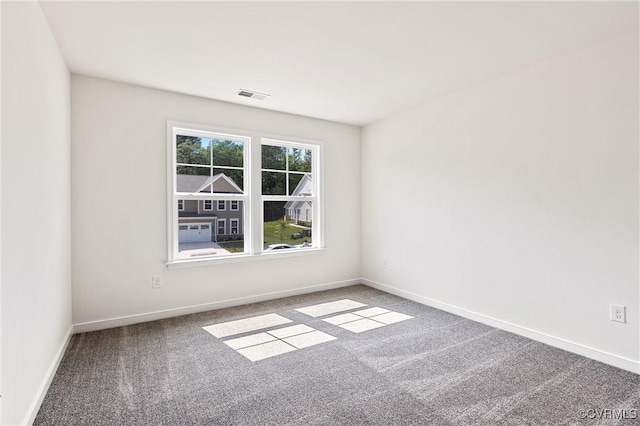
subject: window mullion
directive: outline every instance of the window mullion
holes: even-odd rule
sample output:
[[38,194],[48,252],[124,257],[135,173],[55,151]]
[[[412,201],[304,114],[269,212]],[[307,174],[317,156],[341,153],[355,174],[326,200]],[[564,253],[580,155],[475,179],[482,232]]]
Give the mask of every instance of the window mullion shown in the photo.
[[290,195],[289,186],[289,160],[288,149],[290,148],[285,148],[285,152],[286,166],[285,171],[286,169],[285,176],[285,195]]
[[176,199],[193,200],[218,199],[246,201],[250,198],[246,195],[227,193],[212,193],[207,192],[203,193],[177,193],[174,195]]
[[251,223],[251,248],[250,253],[257,254],[262,251],[263,241],[263,219],[262,178],[261,168],[262,162],[261,151],[262,145],[259,137],[252,138],[250,155],[251,159],[249,166],[251,170],[256,172],[251,174],[250,197],[250,202],[245,204],[246,208],[250,208],[253,213]]

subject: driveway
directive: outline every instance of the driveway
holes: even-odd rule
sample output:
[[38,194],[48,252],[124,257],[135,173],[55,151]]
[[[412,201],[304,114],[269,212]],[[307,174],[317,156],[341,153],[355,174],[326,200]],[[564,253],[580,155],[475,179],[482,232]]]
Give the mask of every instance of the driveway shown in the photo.
[[196,257],[216,255],[224,255],[231,254],[230,252],[223,248],[218,244],[214,242],[200,242],[196,243],[183,243],[179,244],[179,248],[178,259],[187,259]]

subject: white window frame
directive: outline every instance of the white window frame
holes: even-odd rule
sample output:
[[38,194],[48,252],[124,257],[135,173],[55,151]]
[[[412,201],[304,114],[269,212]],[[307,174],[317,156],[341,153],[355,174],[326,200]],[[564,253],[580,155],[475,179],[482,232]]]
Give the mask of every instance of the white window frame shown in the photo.
[[[213,211],[213,206],[214,200],[208,199],[202,201],[202,211]],[[208,209],[207,207],[207,203],[210,203],[210,207]]]
[[[173,121],[167,121],[167,235],[167,267],[178,268],[223,263],[248,261],[260,259],[302,256],[317,254],[325,250],[323,238],[323,220],[324,214],[322,201],[323,195],[323,142],[270,134],[264,132],[223,128],[206,125]],[[211,193],[176,193],[176,138],[178,134],[200,137],[211,138],[211,134],[244,142],[243,173],[243,194]],[[238,232],[244,234],[244,252],[227,255],[205,256],[183,259],[178,258],[179,241],[178,234],[178,216],[177,199],[184,200],[183,208],[188,200],[201,201],[207,199],[231,201],[237,201],[242,217],[238,224]],[[313,196],[263,196],[261,192],[261,149],[263,143],[313,150],[312,156]],[[291,250],[263,252],[263,209],[265,201],[279,200],[283,198],[297,201],[304,199],[312,201],[313,208],[312,247],[301,250]],[[218,229],[216,223],[215,228],[216,237]],[[225,232],[228,230],[225,222]]]
[[179,201],[178,199],[178,211],[184,211],[185,207],[185,200],[180,199]]
[[[204,212],[204,200],[212,200],[212,207],[217,205],[218,200],[234,200],[243,201],[245,205],[249,199],[248,189],[250,185],[250,162],[251,138],[245,136],[215,128],[199,125],[188,124],[168,121],[167,126],[168,156],[168,186],[168,245],[167,264],[182,263],[186,260],[178,258],[179,245],[178,224],[178,200],[195,200],[201,204]],[[243,193],[205,193],[197,192],[193,193],[177,192],[177,186],[176,169],[179,164],[176,160],[176,140],[178,135],[192,136],[213,139],[229,139],[243,142]],[[244,253],[250,252],[249,243],[245,241]],[[225,169],[225,166],[206,166],[211,168],[213,174],[213,168]],[[246,215],[250,213],[246,209],[242,212]],[[187,258],[186,262],[193,262]],[[231,254],[235,256],[241,254]]]
[[[321,201],[322,197],[322,172],[321,168],[322,162],[322,153],[321,144],[318,143],[298,141],[284,138],[262,138],[260,145],[267,145],[311,150],[312,158],[311,170],[312,182],[312,195],[261,195],[262,207],[266,201],[309,201],[313,207],[312,220],[312,245],[308,248],[304,248],[304,250],[313,249],[320,249],[324,248],[322,239],[323,231],[322,221],[323,213]],[[288,159],[287,162],[287,175],[285,187],[286,194],[290,193],[288,174]],[[260,230],[261,240],[261,249],[264,245],[264,236],[263,229]],[[284,172],[281,170],[272,170],[260,168],[260,176],[262,176],[262,171]],[[270,254],[283,251],[271,251]],[[296,209],[291,209],[294,213]]]
[[[230,218],[229,223],[229,234],[232,235],[236,235],[240,234],[240,220],[236,218]],[[235,233],[233,232],[234,224],[235,223],[236,232]]]
[[[229,210],[232,211],[239,211],[239,202],[236,200],[231,200],[230,203]],[[235,209],[234,207],[235,204]]]
[[[229,235],[227,234],[226,219],[224,218],[218,218],[216,221],[216,236],[219,235]],[[224,232],[222,233],[219,232],[220,228],[220,223],[221,225],[222,223]]]
[[[217,200],[216,207],[217,205],[217,211],[226,211],[226,200]],[[220,203],[222,203],[222,208],[220,207]]]

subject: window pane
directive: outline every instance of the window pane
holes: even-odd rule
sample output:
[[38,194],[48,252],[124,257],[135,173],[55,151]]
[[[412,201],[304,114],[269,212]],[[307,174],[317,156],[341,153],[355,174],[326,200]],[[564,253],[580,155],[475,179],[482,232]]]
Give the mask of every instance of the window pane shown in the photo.
[[305,174],[289,173],[289,187],[290,195],[306,195],[308,196],[313,195],[313,183],[311,174]]
[[210,173],[210,167],[204,167],[179,166],[178,165],[176,178],[177,192],[185,192],[189,193],[204,192],[210,192],[210,180],[211,182]]
[[242,170],[213,168],[213,193],[242,193],[244,183],[243,178],[244,174]]
[[206,176],[210,176],[210,167],[206,166],[201,167],[195,166],[177,166],[176,171],[178,175],[182,174],[183,175],[193,175]]
[[213,160],[213,166],[243,167],[243,149],[244,145],[242,141],[215,139],[212,146]]
[[190,136],[176,135],[176,163],[210,165],[211,147],[211,139]]
[[178,237],[178,259],[204,258],[210,256],[216,257],[236,254],[245,252],[244,243],[244,217],[242,207],[242,202],[239,202],[240,210],[231,212],[225,211],[223,217],[216,213],[212,214],[211,211],[198,210],[198,204],[217,207],[219,201],[225,201],[212,198],[205,200],[183,200],[184,211],[179,211],[177,227]]
[[287,202],[269,201],[264,203],[263,233],[264,247],[264,251],[280,251],[293,250],[312,246],[312,224],[313,212],[311,202],[306,201],[300,202]]
[[286,173],[274,172],[262,172],[262,195],[286,195]]
[[289,167],[289,171],[311,172],[312,156],[312,151],[307,149],[295,148],[287,148],[287,152]]
[[300,191],[303,189],[298,185],[302,186],[305,184],[300,185],[300,181],[301,181],[304,175],[291,173],[291,174],[287,175],[289,176],[289,195],[300,195]]
[[262,145],[262,169],[286,170],[286,148],[277,146],[267,145]]

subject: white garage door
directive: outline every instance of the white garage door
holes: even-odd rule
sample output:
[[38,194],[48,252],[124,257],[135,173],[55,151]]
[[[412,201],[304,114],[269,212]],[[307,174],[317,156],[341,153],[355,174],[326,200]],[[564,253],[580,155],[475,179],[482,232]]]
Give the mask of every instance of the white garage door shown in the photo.
[[209,223],[191,223],[189,224],[183,224],[179,225],[179,243],[206,242],[211,242],[211,229]]

